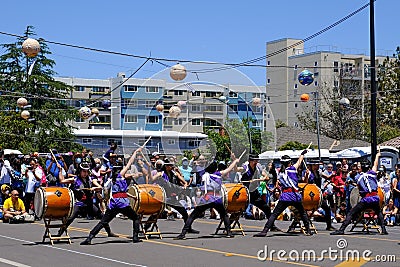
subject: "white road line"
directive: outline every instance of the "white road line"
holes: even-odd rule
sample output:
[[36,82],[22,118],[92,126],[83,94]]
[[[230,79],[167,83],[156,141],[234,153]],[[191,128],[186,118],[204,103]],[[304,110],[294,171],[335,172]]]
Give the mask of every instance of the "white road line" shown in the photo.
[[[24,240],[2,235],[0,235],[0,237],[8,239],[26,243],[33,244],[37,244],[44,247],[55,249],[68,252],[82,255],[100,259],[112,262],[119,263],[124,265],[140,267],[146,267],[148,266],[131,263],[121,261],[96,255],[67,249],[57,247],[49,245],[42,245],[35,242]],[[16,266],[25,267],[28,265],[13,265]]]
[[0,262],[2,262],[13,266],[20,267],[29,267],[31,266],[27,265],[13,261],[2,258],[0,258]]

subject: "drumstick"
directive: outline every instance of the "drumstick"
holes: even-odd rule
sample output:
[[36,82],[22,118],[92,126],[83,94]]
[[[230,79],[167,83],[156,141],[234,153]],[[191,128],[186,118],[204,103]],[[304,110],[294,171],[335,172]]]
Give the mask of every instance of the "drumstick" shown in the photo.
[[225,143],[224,142],[225,147],[226,147],[230,154],[232,154],[232,152],[228,145]]
[[[307,166],[303,157],[303,163],[306,169],[307,169]],[[310,143],[306,149],[307,150],[311,147],[312,143],[311,141]]]
[[148,142],[149,142],[152,137],[151,135],[145,142],[142,146],[142,148],[144,148]]
[[54,160],[57,161],[56,158],[51,149],[50,148],[50,152]]
[[239,162],[240,160],[245,153],[246,153],[246,148],[239,157],[238,160],[239,158]]

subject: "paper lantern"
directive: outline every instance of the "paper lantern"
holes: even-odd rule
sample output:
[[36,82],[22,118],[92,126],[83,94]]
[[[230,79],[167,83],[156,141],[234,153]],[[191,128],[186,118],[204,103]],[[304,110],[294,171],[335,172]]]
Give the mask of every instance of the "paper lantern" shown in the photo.
[[105,109],[107,109],[111,107],[111,101],[109,100],[103,100],[102,103],[102,107]]
[[261,98],[256,97],[252,99],[252,102],[253,106],[260,107],[262,102],[261,103]]
[[156,110],[159,112],[163,112],[164,108],[164,105],[160,104],[157,104],[156,106]]
[[21,112],[21,117],[26,120],[30,118],[30,112],[26,110],[25,110]]
[[177,106],[172,106],[169,110],[169,116],[173,118],[177,118],[180,114],[181,113],[181,109]]
[[91,114],[95,115],[96,116],[100,115],[99,114],[99,110],[96,108],[92,108],[91,110]]
[[23,107],[27,105],[28,104],[27,99],[23,98],[19,98],[17,101],[17,106],[19,107]]
[[185,107],[186,105],[186,101],[181,101],[183,100],[179,101],[178,100],[177,106],[181,108]]
[[27,38],[22,44],[22,51],[29,57],[35,57],[40,51],[40,45],[38,41],[34,39],[30,38]]
[[308,70],[304,70],[299,74],[298,78],[298,82],[299,80],[300,84],[307,86],[314,82],[314,74]]
[[303,102],[308,102],[310,98],[309,95],[304,93],[304,95],[303,93],[300,97],[300,100]]
[[181,80],[185,79],[187,74],[186,69],[183,65],[180,65],[179,63],[171,67],[170,72],[170,76],[173,80],[177,81],[181,81]]
[[83,119],[87,119],[91,116],[91,112],[90,108],[89,108],[86,106],[82,107],[79,110],[79,116]]

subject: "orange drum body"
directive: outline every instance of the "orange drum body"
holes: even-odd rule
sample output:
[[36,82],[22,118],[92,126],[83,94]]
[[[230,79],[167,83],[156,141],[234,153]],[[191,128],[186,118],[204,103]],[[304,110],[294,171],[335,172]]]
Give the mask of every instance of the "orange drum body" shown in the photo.
[[[359,201],[361,200],[361,196],[360,196],[358,187],[354,187],[350,194],[350,203],[351,207],[352,207],[356,206]],[[380,207],[383,207],[384,201],[384,194],[381,188],[379,186],[378,188],[378,192],[377,192],[379,197],[380,201],[379,200]]]
[[303,205],[305,210],[308,211],[316,210],[321,206],[322,200],[322,193],[320,189],[317,185],[313,184],[311,184],[299,183],[298,186],[300,190],[303,189],[303,191],[301,192],[303,200]]
[[226,183],[221,186],[223,199],[223,203],[225,208],[228,213],[233,213],[245,211],[249,203],[249,192],[247,188],[243,184],[239,183],[235,184],[236,183]]
[[128,193],[134,196],[136,199],[130,198],[130,204],[134,211],[138,214],[146,215],[159,214],[164,211],[165,207],[166,198],[166,194],[164,189],[158,185],[154,184],[141,184],[139,185],[133,185],[128,189]]
[[58,187],[41,187],[36,190],[34,201],[34,207],[36,216],[40,219],[43,218],[61,219],[67,217],[67,218],[71,216],[75,202],[75,199],[73,193],[70,189],[66,188]]

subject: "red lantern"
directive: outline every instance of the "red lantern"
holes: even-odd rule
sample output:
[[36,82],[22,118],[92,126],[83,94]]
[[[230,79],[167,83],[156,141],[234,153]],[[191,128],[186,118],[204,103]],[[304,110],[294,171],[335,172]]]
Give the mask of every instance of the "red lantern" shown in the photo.
[[308,102],[310,98],[308,94],[302,94],[300,98],[301,101],[304,102]]

